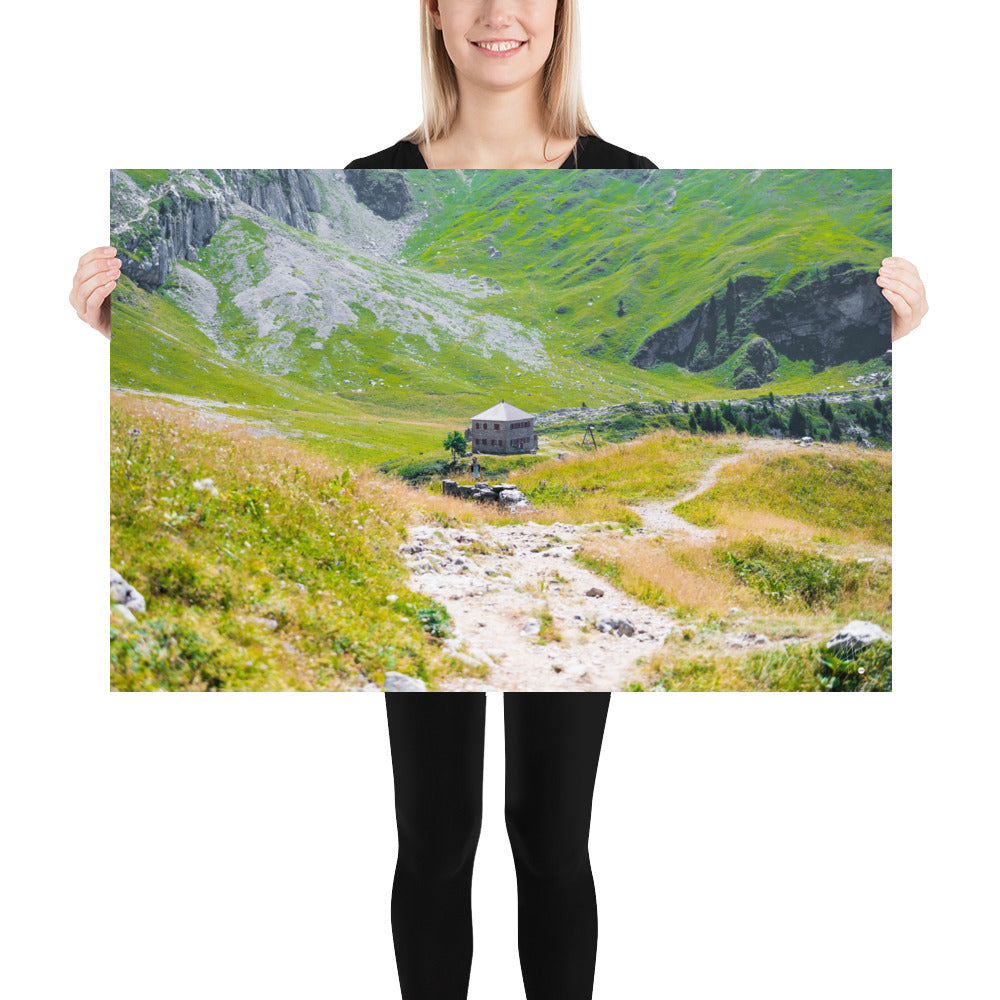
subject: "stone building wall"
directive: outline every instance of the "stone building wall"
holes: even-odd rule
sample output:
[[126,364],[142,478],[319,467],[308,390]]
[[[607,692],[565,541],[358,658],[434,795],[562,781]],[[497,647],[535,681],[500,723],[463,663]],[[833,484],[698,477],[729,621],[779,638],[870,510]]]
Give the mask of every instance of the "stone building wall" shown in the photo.
[[473,451],[490,454],[513,454],[530,453],[537,450],[538,438],[534,426],[534,417],[521,421],[488,421],[486,427],[476,427],[476,423],[484,424],[482,421],[473,421],[471,426],[464,433]]

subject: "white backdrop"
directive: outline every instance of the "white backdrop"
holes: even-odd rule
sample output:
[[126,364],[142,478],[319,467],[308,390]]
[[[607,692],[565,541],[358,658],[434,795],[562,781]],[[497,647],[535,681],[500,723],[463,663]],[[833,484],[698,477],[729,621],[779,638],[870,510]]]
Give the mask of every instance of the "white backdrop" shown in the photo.
[[[985,142],[995,131],[995,80],[985,73],[993,9],[958,2],[932,14],[865,2],[680,5],[583,0],[585,97],[603,136],[666,167],[891,167],[894,171],[894,251],[917,263],[929,290],[930,316],[894,350],[895,687],[892,696],[614,696],[598,779],[591,846],[601,915],[596,1000],[979,998],[995,994],[995,968],[985,963],[996,936],[995,706],[996,498],[985,476],[995,463],[995,178]],[[4,683],[0,710],[4,815],[0,986],[8,997],[113,1000],[398,997],[388,916],[395,836],[383,698],[376,696],[115,697],[108,693],[104,588],[108,543],[108,343],[74,316],[66,300],[78,256],[108,239],[107,178],[109,167],[334,167],[390,144],[419,120],[416,3],[238,5],[180,0],[168,5],[34,4],[5,16],[5,228]],[[470,1000],[523,996],[516,956],[514,871],[503,827],[501,701],[489,696],[484,827],[474,876],[475,953]]]

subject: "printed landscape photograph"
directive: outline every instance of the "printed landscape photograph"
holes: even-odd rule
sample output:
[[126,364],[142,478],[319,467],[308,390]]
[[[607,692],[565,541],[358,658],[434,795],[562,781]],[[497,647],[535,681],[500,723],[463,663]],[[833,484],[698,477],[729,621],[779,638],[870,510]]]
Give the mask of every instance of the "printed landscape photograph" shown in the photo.
[[110,172],[111,243],[124,264],[113,298],[110,374],[110,688],[117,691],[823,691],[891,691],[891,310],[874,279],[891,250],[890,170],[123,170]]

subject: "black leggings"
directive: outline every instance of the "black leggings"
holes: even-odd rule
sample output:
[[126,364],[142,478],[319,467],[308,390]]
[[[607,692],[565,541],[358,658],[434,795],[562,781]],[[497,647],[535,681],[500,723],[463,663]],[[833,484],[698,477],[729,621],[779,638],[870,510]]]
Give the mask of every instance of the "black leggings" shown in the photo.
[[[514,857],[518,894],[518,948],[527,1000],[591,1000],[597,945],[597,907],[588,847],[592,799],[610,693],[504,693],[504,719],[506,748],[505,819]],[[403,1000],[466,1000],[473,950],[471,902],[472,869],[481,826],[486,693],[471,693],[392,693],[385,695],[392,760],[399,848],[391,904],[393,938]]]

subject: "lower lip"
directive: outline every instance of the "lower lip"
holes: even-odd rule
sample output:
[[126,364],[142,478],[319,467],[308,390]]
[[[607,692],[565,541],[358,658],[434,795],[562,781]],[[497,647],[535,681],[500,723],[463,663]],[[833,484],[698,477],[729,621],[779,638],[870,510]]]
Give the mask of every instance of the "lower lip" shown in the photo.
[[495,51],[487,49],[473,43],[470,43],[475,50],[484,56],[496,59],[502,59],[511,57],[523,49],[527,43],[524,43],[514,48],[503,51]]

